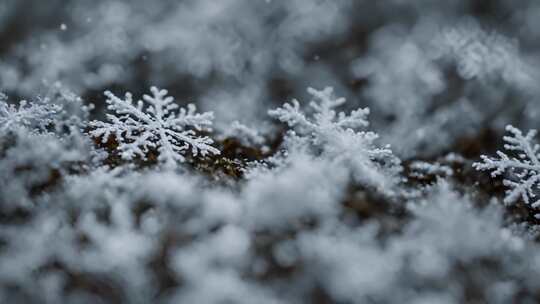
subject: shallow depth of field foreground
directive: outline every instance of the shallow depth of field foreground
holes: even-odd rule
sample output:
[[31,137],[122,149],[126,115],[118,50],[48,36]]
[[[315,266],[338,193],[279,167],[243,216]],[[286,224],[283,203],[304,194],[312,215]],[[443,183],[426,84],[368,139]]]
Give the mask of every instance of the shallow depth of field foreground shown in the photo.
[[363,304],[540,303],[540,137],[534,129],[540,128],[540,0],[425,0],[158,0],[0,0],[0,303],[127,303],[194,303],[199,304],[310,303]]

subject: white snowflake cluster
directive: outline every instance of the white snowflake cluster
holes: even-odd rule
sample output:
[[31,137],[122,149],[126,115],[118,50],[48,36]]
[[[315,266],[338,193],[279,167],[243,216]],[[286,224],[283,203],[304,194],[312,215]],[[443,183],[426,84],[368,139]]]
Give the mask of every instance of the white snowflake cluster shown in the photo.
[[121,99],[110,92],[105,92],[107,97],[108,109],[114,111],[115,114],[106,114],[109,122],[93,121],[88,124],[94,129],[89,132],[91,136],[101,138],[105,144],[113,134],[118,144],[123,159],[131,160],[137,157],[144,159],[151,148],[156,148],[159,153],[158,161],[169,168],[174,168],[178,162],[185,162],[184,154],[190,150],[192,155],[200,155],[204,156],[210,154],[219,155],[220,151],[212,146],[213,140],[206,136],[200,136],[195,132],[211,131],[213,112],[197,113],[195,105],[190,104],[185,108],[180,108],[174,101],[173,97],[167,96],[167,91],[152,87],[151,91],[152,95],[143,95],[143,99],[148,105],[146,109],[141,99],[134,105],[131,93],[126,93],[125,98]]
[[[483,155],[481,156],[482,162],[474,164],[475,169],[483,171],[491,171],[491,177],[505,176],[503,183],[508,188],[504,202],[510,204],[514,203],[521,198],[523,201],[533,209],[538,209],[540,206],[540,202],[537,198],[540,188],[540,145],[533,143],[534,138],[537,134],[537,130],[531,130],[525,135],[518,129],[510,125],[505,128],[511,135],[503,137],[505,143],[504,148],[509,151],[517,155],[512,157],[503,152],[499,151],[497,153],[498,158],[493,158]],[[535,217],[540,218],[540,214],[536,214]]]
[[25,100],[20,101],[18,107],[13,104],[8,104],[7,96],[1,93],[0,98],[0,131],[2,132],[19,127],[25,127],[31,129],[38,129],[43,130],[53,122],[53,116],[61,112],[61,107],[54,104],[47,103],[47,100],[38,99],[38,101],[29,103]]

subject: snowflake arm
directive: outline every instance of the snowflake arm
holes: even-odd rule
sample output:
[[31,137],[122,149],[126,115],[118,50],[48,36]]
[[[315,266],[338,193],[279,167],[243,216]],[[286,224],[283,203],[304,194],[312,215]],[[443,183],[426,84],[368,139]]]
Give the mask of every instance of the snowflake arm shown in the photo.
[[354,110],[348,115],[343,112],[336,113],[335,108],[341,106],[346,102],[346,98],[335,98],[333,95],[333,87],[327,87],[320,91],[313,88],[308,88],[307,91],[314,98],[309,104],[311,108],[315,111],[312,120],[308,119],[304,113],[300,110],[299,102],[294,98],[291,103],[285,103],[283,107],[268,111],[270,116],[288,124],[291,127],[295,127],[305,134],[314,133],[319,133],[334,129],[334,130],[357,129],[362,127],[366,127],[370,124],[367,119],[369,112],[369,108]]
[[[534,209],[540,207],[540,201],[536,198],[537,194],[540,189],[540,166],[539,155],[540,145],[531,143],[537,132],[533,129],[525,135],[518,129],[512,126],[507,126],[506,130],[512,135],[503,137],[505,143],[504,148],[509,151],[516,153],[517,157],[510,157],[506,153],[499,151],[497,153],[498,158],[491,158],[485,155],[481,156],[482,162],[473,164],[475,169],[482,171],[492,171],[490,176],[495,177],[508,173],[513,174],[515,179],[504,179],[503,183],[508,189],[506,192],[505,203],[511,204],[516,202],[520,198],[528,205]],[[540,214],[536,214],[535,217],[540,218]]]
[[196,113],[196,107],[192,104],[187,104],[187,111],[185,108],[181,108],[177,117],[169,120],[169,124],[174,128],[189,126],[193,127],[196,131],[211,131],[212,120],[215,118],[212,112]]
[[342,129],[349,128],[355,129],[368,126],[369,124],[367,117],[369,114],[369,108],[353,110],[350,115],[347,115],[343,112],[339,112],[336,120],[336,113],[334,109],[342,105],[347,101],[344,97],[338,98],[333,97],[333,87],[327,87],[320,91],[309,87],[307,90],[315,99],[310,102],[310,106],[317,112],[314,116],[316,120],[320,125],[333,124],[337,127]]
[[523,153],[518,155],[522,159],[528,159],[527,164],[531,164],[536,168],[540,167],[540,162],[538,159],[538,150],[540,149],[540,145],[531,143],[538,131],[534,130],[530,130],[524,137],[520,130],[511,126],[507,126],[506,130],[514,136],[506,136],[502,139],[508,143],[503,147],[510,151],[519,151]]
[[[220,153],[219,150],[212,146],[213,140],[206,136],[199,137],[195,136],[195,132],[191,130],[187,131],[177,132],[166,131],[169,141],[175,142],[178,144],[172,147],[172,149],[178,152],[182,151],[189,148],[191,145],[191,151],[194,156],[199,155],[205,156],[209,154],[214,154],[218,155]],[[185,143],[185,145],[180,145],[181,141]]]
[[259,130],[256,129],[243,124],[237,120],[233,121],[229,128],[226,131],[224,135],[225,138],[229,137],[233,137],[239,140],[243,145],[248,146],[260,146],[265,143],[265,139]]
[[[143,108],[144,105],[142,100],[137,101],[137,106],[133,106],[133,100],[131,92],[126,93],[124,100],[116,96],[110,91],[106,91],[104,95],[109,98],[106,101],[108,105],[107,109],[116,112],[116,114],[120,114],[124,115],[118,118],[123,121],[129,124],[133,125],[137,125],[137,121],[139,122],[143,122],[147,124],[152,124],[152,117],[148,114],[144,113]],[[153,108],[150,106],[147,111],[150,113],[154,112]],[[113,115],[108,114],[109,117]]]
[[21,126],[29,128],[36,128],[43,129],[48,125],[53,122],[53,116],[59,113],[63,109],[59,106],[54,104],[48,104],[44,102],[35,102],[29,103],[25,100],[20,101],[18,106],[7,104],[7,98],[3,93],[0,97],[0,131],[12,130],[14,127]]
[[367,118],[370,113],[369,107],[363,109],[359,109],[352,111],[350,115],[347,116],[345,113],[341,112],[339,113],[337,125],[342,128],[349,128],[356,129],[361,127],[365,127],[369,126],[369,122],[368,122]]
[[128,138],[132,141],[128,142],[124,142],[120,143],[119,148],[122,152],[121,154],[122,158],[127,159],[132,159],[138,156],[142,159],[145,159],[145,155],[150,150],[148,149],[156,147],[156,143],[152,142],[151,140],[154,136],[152,132],[146,131],[137,136],[133,136],[126,134],[126,138]]
[[300,107],[298,100],[294,99],[289,103],[285,103],[282,108],[278,108],[270,111],[267,113],[272,117],[286,124],[290,127],[298,127],[302,129],[309,130],[313,130],[317,129],[317,126],[308,120],[306,116],[301,112]]
[[[94,128],[89,132],[92,137],[101,137],[103,142],[107,141],[112,134],[118,142],[118,148],[121,152],[121,156],[125,159],[130,160],[136,157],[144,158],[151,148],[156,148],[159,153],[158,161],[169,168],[175,167],[177,162],[185,162],[185,152],[191,148],[191,155],[197,155],[220,154],[219,150],[212,146],[213,140],[206,136],[198,136],[195,131],[211,131],[213,113],[209,112],[203,113],[196,113],[196,108],[192,103],[185,108],[180,108],[174,102],[174,98],[167,96],[167,91],[152,87],[151,91],[152,95],[143,95],[143,99],[134,104],[131,93],[126,93],[124,100],[109,92],[104,92],[107,97],[108,109],[116,113],[107,115],[108,122],[94,121],[89,124]],[[145,110],[144,103],[148,105]]]

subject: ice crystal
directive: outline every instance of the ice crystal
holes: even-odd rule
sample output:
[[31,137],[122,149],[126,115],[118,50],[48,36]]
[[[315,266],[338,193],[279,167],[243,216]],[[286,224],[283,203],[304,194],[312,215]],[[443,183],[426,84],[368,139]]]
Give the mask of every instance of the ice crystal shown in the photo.
[[488,32],[483,30],[478,23],[471,20],[466,20],[457,26],[443,28],[439,36],[434,39],[434,43],[439,49],[440,55],[455,60],[459,75],[465,79],[478,78],[484,80],[499,77],[510,84],[513,84],[525,88],[534,85],[532,76],[526,62],[522,60],[522,56],[517,42],[495,32]]
[[[512,157],[501,151],[497,152],[498,158],[493,158],[483,155],[481,157],[483,162],[475,163],[474,166],[477,170],[486,171],[492,171],[490,176],[495,177],[505,175],[503,183],[508,189],[506,192],[505,203],[510,204],[514,203],[521,198],[529,206],[534,209],[540,208],[540,202],[536,197],[540,188],[540,164],[539,155],[540,145],[533,143],[533,140],[537,133],[537,130],[531,130],[524,135],[519,129],[509,125],[505,128],[511,135],[502,137],[506,143],[503,148],[511,152],[515,152],[516,156]],[[540,219],[540,214],[536,214],[535,217]]]
[[[530,134],[510,127],[505,148],[472,167],[472,158],[491,148],[493,134],[502,134],[508,122],[520,122],[520,129],[539,129],[540,1],[419,1],[293,0],[289,1],[199,0],[106,0],[84,1],[62,0],[0,0],[0,90],[11,97],[0,94],[0,303],[537,303],[540,287],[540,228],[533,214],[540,214],[540,149]],[[113,89],[148,90],[148,82],[175,89],[176,99],[197,98],[197,107],[173,100],[165,91],[153,87],[144,96],[115,91],[97,99],[95,93]],[[508,189],[507,202],[521,205],[506,209],[498,200],[498,189]],[[316,88],[281,106],[284,99],[301,94],[307,83]],[[488,171],[497,177],[490,186],[489,175],[475,169]],[[182,161],[190,162],[189,170],[183,170]]]
[[237,138],[243,145],[250,146],[259,146],[263,145],[265,141],[264,137],[259,130],[246,125],[236,120],[231,123],[229,128],[225,134],[229,137]]
[[313,88],[307,88],[308,93],[313,96],[315,100],[311,101],[309,105],[314,109],[315,113],[312,120],[308,119],[305,114],[301,112],[299,101],[293,98],[291,104],[285,103],[282,108],[269,111],[269,115],[281,121],[286,123],[291,127],[297,128],[299,134],[307,135],[312,134],[314,142],[322,142],[326,134],[333,131],[344,131],[347,129],[355,129],[369,125],[367,118],[369,114],[369,109],[360,109],[353,111],[348,116],[343,112],[336,113],[334,109],[340,106],[346,102],[346,98],[333,98],[333,87],[327,87],[320,91]]
[[432,163],[421,161],[415,161],[410,164],[409,168],[411,172],[410,175],[412,177],[422,179],[428,178],[430,176],[438,177],[439,176],[444,177],[453,176],[453,171],[451,167],[447,165],[442,164],[438,162]]
[[184,162],[186,152],[190,149],[192,155],[220,154],[219,150],[212,146],[213,140],[206,136],[199,136],[195,131],[211,131],[213,112],[197,113],[195,105],[190,104],[185,108],[180,108],[174,101],[173,97],[167,96],[167,90],[161,90],[155,87],[151,87],[151,95],[143,95],[143,99],[148,105],[145,110],[144,103],[141,99],[134,105],[131,93],[126,93],[125,98],[121,99],[108,91],[104,93],[107,97],[108,109],[116,113],[106,115],[109,122],[93,121],[89,125],[94,128],[89,134],[94,137],[101,137],[105,144],[113,134],[119,144],[118,148],[121,152],[122,158],[129,160],[139,157],[144,159],[151,148],[157,148],[159,153],[158,161],[167,167],[171,168],[175,166],[177,162]]
[[6,131],[18,127],[25,127],[31,129],[44,129],[53,122],[52,117],[61,111],[61,106],[53,104],[48,104],[46,100],[39,99],[35,102],[28,102],[25,100],[20,101],[18,107],[12,104],[8,104],[6,95],[0,93],[0,131]]
[[312,150],[323,157],[337,161],[351,167],[353,175],[361,182],[382,189],[388,190],[389,186],[395,182],[388,177],[400,170],[399,161],[393,154],[389,146],[378,147],[376,143],[378,136],[375,132],[358,130],[369,125],[367,118],[369,112],[368,108],[354,110],[348,115],[343,112],[338,112],[334,109],[346,103],[346,98],[334,98],[332,86],[319,91],[310,87],[307,92],[315,98],[309,103],[314,112],[311,119],[300,110],[299,102],[294,98],[291,103],[285,103],[282,108],[269,111],[269,115],[289,125],[293,130],[289,135],[288,139],[292,138],[302,142],[307,142]]

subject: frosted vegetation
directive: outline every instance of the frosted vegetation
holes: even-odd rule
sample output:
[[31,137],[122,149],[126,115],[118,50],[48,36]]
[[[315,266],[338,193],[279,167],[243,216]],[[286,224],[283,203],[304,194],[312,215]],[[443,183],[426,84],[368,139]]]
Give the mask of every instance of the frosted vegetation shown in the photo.
[[433,1],[227,0],[223,1],[71,0],[5,0],[0,2],[0,303],[502,303],[540,303],[540,141],[535,130],[540,127],[540,26],[538,1]]

